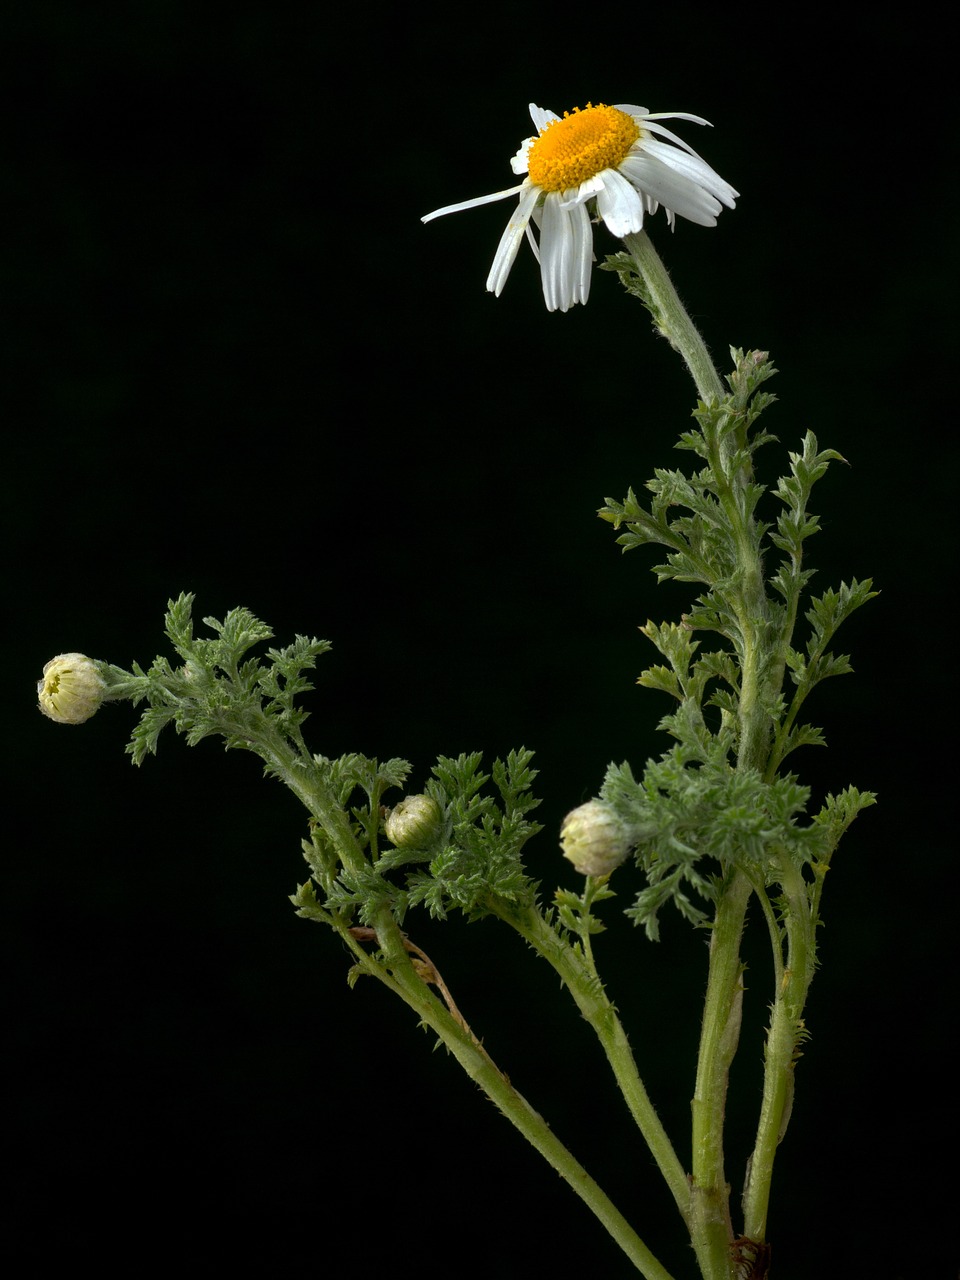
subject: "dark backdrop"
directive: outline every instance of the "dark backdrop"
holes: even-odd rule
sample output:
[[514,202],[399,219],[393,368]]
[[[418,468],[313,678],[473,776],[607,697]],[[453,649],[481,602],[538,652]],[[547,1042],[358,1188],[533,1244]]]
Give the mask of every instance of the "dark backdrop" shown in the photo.
[[[420,226],[422,212],[512,184],[508,161],[530,129],[527,107],[624,100],[707,115],[714,130],[681,129],[743,197],[713,232],[656,219],[651,231],[710,344],[769,348],[781,370],[768,426],[791,448],[808,427],[845,456],[816,493],[825,526],[812,551],[822,584],[873,573],[883,592],[841,635],[858,673],[821,690],[812,708],[832,748],[795,759],[817,796],[851,782],[882,794],[847,837],[832,873],[794,1119],[780,1154],[770,1226],[777,1277],[954,1275],[952,1212],[937,1180],[953,1085],[946,1040],[953,857],[947,834],[950,626],[947,610],[955,453],[949,409],[956,177],[948,151],[946,35],[927,11],[826,20],[802,6],[584,12],[406,7],[383,19],[310,5],[158,3],[146,5],[38,3],[7,9],[3,276],[8,680],[15,725],[8,733],[7,983],[15,1238],[47,1261],[88,1256],[106,1273],[128,1273],[131,1250],[169,1262],[201,1252],[283,1273],[331,1245],[365,1271],[399,1258],[425,1277],[467,1268],[516,1277],[593,1264],[626,1275],[627,1264],[571,1193],[373,982],[346,988],[347,956],[329,935],[296,919],[286,897],[303,877],[301,811],[248,757],[166,739],[157,760],[134,772],[121,751],[134,719],[129,707],[109,708],[84,728],[58,728],[35,713],[33,684],[48,656],[75,648],[125,665],[157,654],[166,599],[189,588],[202,616],[245,603],[286,643],[296,630],[328,637],[307,732],[316,751],[407,756],[418,784],[439,752],[537,750],[545,827],[529,858],[546,887],[575,881],[557,859],[561,815],[596,791],[609,760],[642,761],[667,745],[654,731],[665,704],[633,683],[652,655],[636,626],[687,606],[683,590],[654,587],[651,553],[622,558],[595,508],[667,465],[694,398],[684,370],[613,277],[596,274],[589,306],[549,316],[526,247],[499,301],[482,287],[510,202]],[[681,1277],[693,1274],[671,1211],[591,1042],[549,974],[495,924],[439,926],[408,921],[496,1058]],[[672,1131],[685,1132],[705,960],[702,940],[668,913],[658,947],[624,924],[598,944],[654,1099]],[[730,1120],[745,1135],[758,1103],[767,981],[760,937]],[[739,1182],[748,1142],[734,1138],[730,1174]]]

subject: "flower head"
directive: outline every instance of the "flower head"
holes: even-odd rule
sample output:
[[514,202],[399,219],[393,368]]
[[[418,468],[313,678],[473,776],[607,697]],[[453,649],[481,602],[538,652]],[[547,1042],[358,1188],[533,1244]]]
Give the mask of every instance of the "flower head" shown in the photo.
[[426,847],[436,842],[442,831],[442,813],[439,805],[433,798],[424,794],[404,797],[388,814],[385,821],[384,830],[388,840],[397,847]]
[[[738,194],[686,143],[657,121],[674,117],[706,126],[707,120],[687,113],[650,113],[636,105],[591,105],[560,117],[531,103],[530,111],[538,135],[525,140],[511,163],[514,173],[528,175],[519,186],[436,210],[420,219],[425,222],[449,213],[520,195],[519,203],[502,236],[487,282],[487,290],[500,296],[525,233],[539,261],[547,309],[564,311],[588,298],[592,257],[591,209],[619,239],[642,230],[644,217],[663,207],[672,228],[677,215],[704,226],[714,226],[723,205],[733,209]],[[531,228],[531,221],[540,229],[539,246]]]
[[609,804],[598,800],[591,800],[566,815],[561,826],[560,842],[564,857],[570,860],[579,873],[591,876],[607,875],[624,861],[630,852],[633,834]]
[[43,667],[43,679],[37,683],[39,706],[43,714],[60,723],[79,725],[94,715],[104,699],[106,686],[97,663],[84,655],[77,653],[60,654]]

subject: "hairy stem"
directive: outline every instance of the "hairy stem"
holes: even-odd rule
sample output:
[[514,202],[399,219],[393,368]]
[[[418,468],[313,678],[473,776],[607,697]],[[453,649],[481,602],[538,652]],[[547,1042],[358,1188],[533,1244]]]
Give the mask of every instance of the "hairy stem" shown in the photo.
[[415,1011],[423,1024],[435,1032],[466,1072],[502,1112],[586,1204],[646,1280],[673,1280],[670,1274],[649,1249],[604,1192],[501,1071],[472,1035],[430,990],[415,969],[400,930],[388,911],[383,911],[377,925],[377,937],[383,960],[369,956],[351,940],[351,947],[360,957],[364,968],[382,980]]
[[692,1113],[693,1129],[692,1240],[705,1280],[729,1280],[732,1233],[729,1211],[729,1191],[724,1168],[723,1132],[729,1068],[737,1048],[743,990],[740,946],[751,888],[743,874],[735,873],[719,898],[711,937],[709,970]]
[[521,919],[506,913],[501,914],[554,969],[570,992],[582,1015],[594,1030],[606,1055],[631,1114],[649,1148],[685,1222],[690,1222],[690,1189],[685,1171],[655,1110],[640,1076],[624,1030],[592,964],[564,941],[536,909],[532,907]]
[[764,1088],[756,1141],[750,1161],[743,1199],[745,1235],[756,1241],[764,1241],[775,1155],[789,1121],[793,1098],[794,1068],[798,1046],[803,1034],[802,1014],[815,963],[813,929],[805,882],[786,854],[782,856],[781,878],[786,902],[787,963],[784,967],[779,935],[774,935],[774,968],[778,981],[765,1048],[764,1067]]
[[681,302],[663,263],[646,233],[642,231],[625,237],[624,241],[646,285],[648,292],[647,303],[655,319],[658,330],[682,356],[695,382],[699,395],[705,402],[723,397],[725,390],[702,338]]

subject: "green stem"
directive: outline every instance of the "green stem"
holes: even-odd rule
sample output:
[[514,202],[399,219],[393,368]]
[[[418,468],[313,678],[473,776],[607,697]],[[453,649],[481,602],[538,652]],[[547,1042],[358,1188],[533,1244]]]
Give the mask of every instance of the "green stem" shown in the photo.
[[814,967],[814,938],[806,887],[800,872],[791,862],[787,854],[780,858],[780,878],[786,901],[787,963],[784,967],[779,933],[771,932],[777,986],[765,1048],[764,1067],[764,1086],[758,1130],[743,1196],[744,1232],[751,1240],[764,1241],[775,1156],[789,1121],[793,1097],[795,1058],[803,1030],[802,1014]]
[[793,1095],[793,1066],[796,1041],[795,1025],[782,998],[774,1003],[764,1054],[764,1088],[756,1142],[748,1166],[748,1174],[743,1193],[744,1235],[759,1243],[765,1241],[768,1210],[775,1154],[789,1118]]
[[711,936],[709,971],[692,1111],[693,1129],[693,1159],[691,1236],[705,1280],[729,1280],[732,1233],[729,1211],[729,1190],[724,1169],[723,1132],[729,1068],[738,1044],[743,987],[740,946],[751,888],[745,876],[736,872],[719,898]]
[[[739,573],[737,610],[741,631],[742,678],[740,700],[740,744],[737,766],[756,768],[762,773],[767,756],[770,720],[761,664],[768,638],[768,606],[755,522],[744,510],[744,491],[750,479],[748,462],[738,474],[728,474],[728,465],[736,446],[729,433],[717,444],[711,460],[720,499],[736,535]],[[704,402],[721,399],[726,391],[700,335],[683,306],[663,264],[645,232],[625,236],[625,242],[647,289],[647,302],[660,331],[683,357]]]
[[[382,962],[368,955],[354,938],[340,930],[365,971],[376,976],[405,1001],[440,1038],[468,1074],[586,1204],[647,1280],[673,1280],[669,1273],[656,1258],[605,1193],[500,1070],[472,1034],[429,989],[412,964],[401,930],[388,909],[379,912],[375,932],[383,957]],[[337,846],[346,866],[365,861],[347,818],[310,767],[276,734],[256,740],[254,748],[301,799]]]
[[[730,1248],[733,1236],[724,1163],[723,1134],[729,1068],[737,1047],[743,989],[740,950],[751,886],[744,874],[733,872],[719,898],[712,932],[708,981],[693,1103],[693,1169],[690,1222],[691,1237],[703,1275],[708,1280],[729,1280],[732,1266]],[[737,542],[737,573],[731,596],[739,631],[737,646],[741,669],[738,715],[738,769],[763,772],[770,749],[769,613],[756,526],[748,507],[749,462],[730,466],[744,447],[729,431],[713,437],[710,460],[720,500]],[[646,300],[660,331],[684,358],[704,402],[721,399],[726,393],[701,337],[680,302],[667,273],[645,233],[626,237],[626,244],[647,289]],[[779,1062],[781,1054],[779,1030],[774,1047]]]
[[365,858],[352,828],[349,817],[338,803],[321,775],[317,766],[302,747],[296,751],[265,716],[261,716],[256,733],[245,725],[230,726],[233,732],[246,738],[251,749],[263,759],[269,771],[285,783],[317,821],[336,848],[345,867],[357,873],[365,864]]
[[613,1006],[606,995],[596,970],[585,956],[579,954],[562,939],[535,907],[520,917],[503,912],[497,913],[521,934],[534,950],[552,966],[570,992],[584,1019],[591,1025],[601,1044],[632,1116],[649,1148],[685,1222],[690,1223],[690,1189],[685,1171],[643,1085],[626,1034]]
[[649,295],[647,302],[656,322],[658,330],[682,356],[694,380],[701,398],[705,402],[723,397],[725,389],[709,355],[705,343],[682,304],[663,263],[646,233],[642,231],[625,237],[624,241],[646,285]]
[[[707,436],[710,463],[714,476],[718,498],[735,538],[737,574],[728,598],[736,616],[739,635],[736,643],[741,669],[738,717],[738,769],[751,768],[762,774],[770,751],[771,717],[769,707],[782,682],[782,667],[778,669],[768,661],[770,645],[775,642],[769,622],[769,602],[767,597],[756,522],[745,504],[745,490],[750,478],[746,467],[731,473],[728,463],[735,454],[746,456],[729,434],[721,441],[714,431]],[[769,688],[772,679],[776,689]]]
[[348,941],[366,971],[380,978],[416,1012],[422,1023],[435,1032],[467,1073],[502,1112],[586,1204],[646,1280],[673,1280],[670,1274],[649,1249],[604,1192],[499,1069],[482,1046],[429,989],[412,964],[400,930],[388,911],[382,912],[377,922],[377,938],[382,954],[382,963],[367,955],[352,938]]

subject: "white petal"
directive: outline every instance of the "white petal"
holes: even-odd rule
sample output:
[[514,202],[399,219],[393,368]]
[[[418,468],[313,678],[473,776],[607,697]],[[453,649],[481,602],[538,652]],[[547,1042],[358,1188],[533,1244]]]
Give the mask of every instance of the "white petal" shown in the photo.
[[731,185],[727,183],[703,160],[694,154],[687,154],[654,139],[647,139],[636,148],[638,152],[652,155],[677,171],[686,175],[710,192],[729,208],[735,208],[735,200],[739,194]]
[[470,200],[446,206],[421,217],[421,221],[425,223],[444,215],[455,212],[477,207],[504,199],[522,192],[525,183],[515,187]]
[[577,302],[586,303],[589,293],[592,256],[592,233],[588,216],[584,203],[564,207],[554,193],[548,193],[542,209],[541,252],[541,273],[544,296],[548,310],[568,311]]
[[604,184],[602,174],[597,174],[583,182],[577,187],[569,188],[561,192],[555,193],[562,208],[566,208],[581,204],[590,199],[594,198],[603,188]]
[[643,201],[634,186],[623,176],[615,170],[608,169],[597,175],[603,179],[603,185],[597,196],[597,209],[604,222],[613,235],[619,238],[642,230],[644,215]]
[[521,241],[528,227],[530,216],[541,194],[539,188],[527,183],[521,190],[521,199],[502,236],[486,283],[487,290],[499,296],[505,284],[514,261]]
[[542,132],[547,123],[558,120],[560,117],[553,112],[539,107],[534,103],[530,103],[529,108],[530,114],[538,134]]
[[535,236],[530,222],[528,222],[526,229],[526,238],[534,254],[536,260],[539,266],[540,260],[540,256],[539,245]]
[[524,140],[515,156],[511,160],[511,168],[515,174],[525,174],[528,170],[528,160],[530,148],[537,139],[531,137]]
[[[668,138],[679,147],[691,155],[700,158],[694,148],[677,135],[664,126],[653,123],[653,117],[649,117],[641,123],[644,130],[656,133]],[[705,125],[710,122],[702,121]]]
[[648,113],[646,108],[640,106],[629,104],[615,104],[615,109],[632,116],[641,116],[646,117]]
[[635,153],[627,156],[620,166],[620,172],[645,194],[681,216],[700,225],[716,226],[716,216],[721,210],[721,205],[710,193],[689,178],[664,164],[656,157],[642,153]]
[[647,120],[672,119],[681,119],[696,123],[703,126],[712,127],[711,122],[702,117],[694,114],[681,112],[670,112],[664,113],[651,113],[647,115]]

